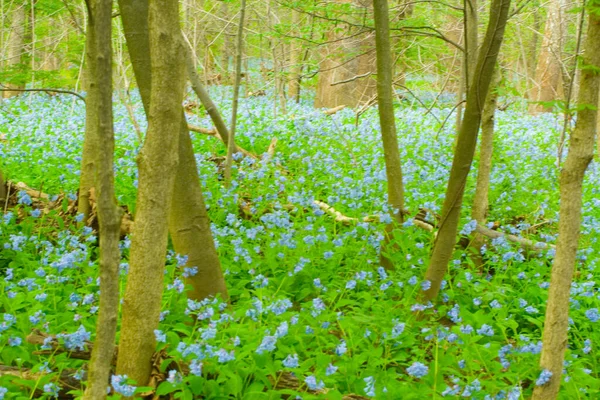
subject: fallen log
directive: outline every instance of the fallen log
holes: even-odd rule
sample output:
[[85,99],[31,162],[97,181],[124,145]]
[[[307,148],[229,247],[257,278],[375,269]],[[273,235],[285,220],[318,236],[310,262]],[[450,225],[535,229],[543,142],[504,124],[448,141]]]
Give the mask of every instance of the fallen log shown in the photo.
[[554,245],[542,242],[537,242],[532,240],[501,232],[493,230],[478,224],[475,230],[478,233],[489,238],[494,239],[503,237],[507,240],[514,243],[518,244],[524,249],[538,252],[543,250],[554,249],[555,247]]

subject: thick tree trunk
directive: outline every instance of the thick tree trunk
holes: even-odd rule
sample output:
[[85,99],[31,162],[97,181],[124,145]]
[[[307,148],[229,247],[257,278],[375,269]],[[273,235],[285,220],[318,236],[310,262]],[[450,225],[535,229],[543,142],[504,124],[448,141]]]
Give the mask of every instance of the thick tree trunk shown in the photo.
[[95,166],[96,156],[98,152],[98,134],[97,130],[98,124],[98,83],[96,79],[97,74],[96,69],[97,57],[95,31],[91,18],[88,17],[86,38],[85,53],[86,97],[86,121],[79,182],[78,195],[78,213],[83,214],[84,218],[84,223],[87,224],[91,213],[90,192],[94,185],[95,181]]
[[239,101],[239,93],[241,82],[242,56],[243,54],[243,38],[244,22],[246,7],[246,0],[241,0],[239,24],[238,27],[236,47],[235,72],[233,93],[232,110],[231,122],[227,144],[227,152],[224,175],[225,175],[225,184],[228,188],[231,178],[231,171],[233,159],[233,154],[236,150],[235,139],[235,135],[237,116],[237,112]]
[[92,6],[92,14],[88,19],[93,21],[87,34],[92,32],[95,39],[95,57],[96,74],[92,79],[96,82],[97,90],[96,133],[98,146],[96,165],[97,208],[99,224],[100,258],[100,307],[98,316],[96,334],[89,369],[88,384],[84,395],[84,399],[101,399],[106,397],[106,388],[109,382],[110,373],[113,362],[119,305],[119,275],[120,255],[119,244],[121,212],[117,205],[114,187],[114,140],[112,106],[112,63],[111,28],[112,0],[95,0],[90,2]]
[[389,34],[389,12],[387,0],[373,0],[376,34],[377,70],[377,89],[378,109],[384,152],[388,193],[388,201],[394,221],[386,228],[384,240],[380,252],[380,262],[387,269],[393,268],[392,262],[385,254],[394,251],[391,245],[393,228],[396,223],[400,225],[403,221],[404,199],[402,173],[395,121],[393,84],[393,64]]
[[123,303],[123,316],[117,366],[117,373],[127,375],[139,385],[147,385],[151,370],[151,360],[156,344],[154,332],[158,325],[162,298],[168,230],[168,220],[178,159],[178,142],[182,116],[181,107],[184,91],[184,66],[182,58],[183,46],[179,24],[178,2],[162,2],[151,0],[149,7],[149,32],[152,84],[148,128],[145,141],[138,157],[139,181],[135,224],[133,230],[130,257],[130,270]]
[[[180,254],[188,256],[187,267],[198,267],[198,274],[186,278],[186,283],[193,287],[187,294],[190,299],[199,300],[212,296],[220,295],[224,299],[228,298],[226,286],[211,230],[209,220],[204,201],[187,122],[181,109],[182,120],[179,132],[179,159],[169,219],[169,229],[175,251]],[[147,19],[148,11],[148,1],[119,0],[119,4],[128,48],[134,72],[146,113],[149,113],[151,82]],[[192,50],[186,46],[183,53],[189,69],[195,71]],[[215,113],[220,117],[218,111],[211,101],[209,105],[201,99],[211,118]],[[212,119],[225,141],[227,137],[227,131],[221,132],[221,126]],[[197,84],[202,87],[199,76],[194,75]]]
[[[566,29],[564,16],[566,5],[564,0],[550,0],[548,7],[548,12],[542,45],[535,73],[535,80],[527,96],[531,102],[550,102],[561,98],[563,94],[562,75],[562,54]],[[552,111],[552,106],[545,106],[541,104],[531,103],[528,110],[532,113]]]
[[564,355],[568,342],[570,293],[573,274],[576,267],[576,254],[580,235],[583,181],[586,169],[593,158],[599,101],[600,79],[598,72],[600,68],[600,15],[589,9],[589,24],[583,59],[583,64],[586,68],[582,69],[578,105],[582,106],[577,113],[577,122],[570,139],[570,148],[560,176],[560,195],[559,230],[555,257],[552,269],[547,308],[543,334],[543,342],[540,366],[543,370],[548,370],[553,374],[547,384],[535,387],[532,400],[552,400],[557,398],[563,369]]
[[[374,35],[370,32],[357,36],[353,35],[356,29],[348,27],[346,32],[339,34],[332,32],[327,32],[326,39],[333,42],[322,46],[319,76],[316,90],[315,107],[320,108],[332,108],[342,105],[350,107],[355,107],[372,99],[376,94],[376,82],[371,76],[376,70],[376,56],[373,50]],[[352,0],[356,7],[370,7],[370,3],[365,0]],[[344,36],[353,36],[348,38],[343,39]]]
[[490,16],[486,35],[478,56],[478,60],[474,75],[473,83],[467,95],[467,102],[464,119],[461,124],[442,211],[440,226],[426,274],[425,279],[431,282],[431,287],[423,294],[423,300],[428,301],[433,299],[437,296],[456,242],[456,238],[465,186],[475,152],[483,107],[492,78],[494,69],[503,38],[511,0],[493,0],[490,9]]
[[[16,3],[15,7],[12,12],[12,18],[10,30],[10,35],[8,40],[6,66],[8,68],[14,68],[21,64],[22,56],[24,52],[26,17],[26,5]],[[18,91],[3,91],[3,96],[6,98],[18,95],[22,93]],[[23,89],[23,85],[5,84],[7,88]]]

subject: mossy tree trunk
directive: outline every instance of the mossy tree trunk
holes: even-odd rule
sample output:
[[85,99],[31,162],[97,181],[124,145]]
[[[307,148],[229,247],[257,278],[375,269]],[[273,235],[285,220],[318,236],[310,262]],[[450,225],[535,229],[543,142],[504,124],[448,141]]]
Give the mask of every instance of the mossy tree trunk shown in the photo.
[[553,373],[550,379],[545,385],[535,387],[532,400],[552,400],[557,398],[560,387],[565,352],[568,344],[569,312],[571,284],[576,265],[576,254],[580,235],[583,181],[586,169],[593,158],[598,115],[600,79],[600,2],[596,0],[589,5],[589,21],[581,72],[576,126],[571,134],[569,151],[560,175],[560,193],[559,230],[555,256],[552,268],[544,328],[540,367]]
[[468,91],[465,113],[459,132],[448,184],[442,209],[440,225],[425,277],[431,284],[430,288],[423,293],[422,300],[429,301],[437,296],[455,245],[464,191],[476,148],[477,138],[481,120],[483,106],[492,80],[494,69],[503,38],[511,0],[493,0],[490,9],[490,16],[484,41],[478,55],[478,60],[474,73],[473,84]]
[[91,0],[88,33],[95,39],[94,51],[95,76],[89,77],[94,81],[97,88],[97,96],[95,116],[96,127],[92,131],[97,137],[96,169],[97,209],[99,225],[100,259],[100,303],[95,340],[89,367],[88,385],[84,395],[86,399],[105,399],[113,359],[119,307],[119,272],[120,256],[119,243],[121,212],[117,205],[114,186],[114,139],[112,105],[112,47],[111,43],[112,0]]
[[[189,256],[186,266],[199,268],[197,275],[186,277],[186,284],[191,285],[192,289],[186,293],[190,299],[200,300],[212,296],[220,295],[224,300],[228,297],[226,285],[210,227],[210,222],[206,209],[187,123],[181,108],[182,118],[179,131],[179,161],[175,181],[169,219],[169,229],[175,251],[180,254]],[[148,13],[148,0],[119,0],[119,4],[127,45],[135,76],[140,91],[143,105],[147,115],[149,111],[152,80],[150,72],[150,60],[147,17]],[[194,69],[191,51],[186,45],[185,52],[186,61],[192,63],[188,67]],[[215,106],[210,108],[203,103],[210,114],[219,113]],[[221,132],[223,139],[228,137]],[[195,76],[201,86],[199,77]]]
[[377,57],[377,88],[378,110],[383,144],[386,173],[387,179],[388,201],[393,219],[392,223],[386,227],[384,240],[380,252],[380,262],[387,269],[393,268],[393,264],[386,254],[394,251],[391,245],[394,225],[403,223],[404,195],[401,165],[395,121],[393,84],[393,64],[389,33],[389,12],[387,0],[373,0],[376,33],[375,37]]
[[147,385],[150,376],[152,356],[156,345],[154,331],[158,326],[164,282],[164,273],[168,231],[168,221],[178,160],[178,146],[182,116],[181,107],[184,91],[184,66],[182,57],[183,47],[179,22],[178,2],[150,0],[148,18],[152,84],[150,95],[150,103],[147,134],[138,158],[139,179],[135,221],[130,252],[130,270],[124,295],[122,325],[116,373],[127,375],[139,385]]

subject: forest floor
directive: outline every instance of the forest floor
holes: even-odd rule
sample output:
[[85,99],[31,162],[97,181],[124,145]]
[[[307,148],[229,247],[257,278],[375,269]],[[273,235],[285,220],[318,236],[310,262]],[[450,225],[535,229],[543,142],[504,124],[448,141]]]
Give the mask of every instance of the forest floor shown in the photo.
[[[241,100],[237,142],[259,159],[237,157],[231,191],[223,187],[221,163],[226,149],[215,137],[193,133],[197,159],[214,234],[231,298],[230,307],[219,301],[187,302],[181,276],[194,272],[180,267],[181,258],[170,250],[166,264],[166,283],[155,370],[158,395],[178,394],[179,398],[260,399],[296,398],[357,399],[424,399],[439,396],[481,399],[528,399],[539,375],[540,340],[554,250],[527,252],[502,238],[486,243],[483,267],[476,267],[464,247],[457,246],[439,303],[432,306],[416,304],[434,236],[409,222],[394,233],[399,251],[392,255],[397,270],[387,272],[378,267],[378,250],[387,216],[384,164],[376,109],[369,110],[358,119],[348,108],[329,116],[307,104],[289,104],[287,114],[274,117],[272,97],[260,96]],[[0,153],[6,178],[49,194],[49,199],[38,199],[19,189],[0,222],[0,383],[9,398],[53,397],[61,384],[61,395],[76,386],[85,361],[69,357],[68,348],[84,358],[94,335],[98,304],[97,240],[94,232],[78,221],[71,209],[76,192],[85,118],[83,105],[71,97],[29,94],[0,103]],[[497,115],[489,220],[494,229],[551,244],[556,242],[558,199],[557,143],[561,127],[560,118],[550,115],[530,116],[518,101]],[[572,289],[571,319],[562,398],[600,398],[600,328],[599,297],[600,257],[600,172],[593,162],[586,177],[583,220],[578,269]],[[419,104],[407,102],[396,110],[407,206],[413,216],[423,209],[432,223],[441,207],[452,158],[453,126],[440,127],[451,106],[436,106],[429,113]],[[135,212],[136,158],[140,142],[124,106],[115,105],[117,194],[120,204]],[[467,239],[477,162],[467,190],[462,220],[463,236]],[[211,124],[201,108],[191,109],[189,123],[209,129]],[[122,240],[122,290],[127,279],[129,238]],[[319,201],[358,221],[342,222],[322,210]],[[217,88],[212,91],[227,120],[231,104],[218,100],[229,95]],[[141,104],[136,100],[135,113],[143,131],[145,124]],[[278,138],[271,158],[266,152],[273,138]],[[424,308],[423,319],[416,320],[414,309]],[[200,316],[194,324],[189,314]]]

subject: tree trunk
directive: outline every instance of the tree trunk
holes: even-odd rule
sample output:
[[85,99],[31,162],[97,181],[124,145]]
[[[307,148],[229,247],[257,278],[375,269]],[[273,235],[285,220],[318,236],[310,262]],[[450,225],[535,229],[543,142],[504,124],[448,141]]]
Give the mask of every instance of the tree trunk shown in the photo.
[[154,332],[158,325],[162,298],[168,230],[167,226],[178,159],[178,141],[182,120],[181,104],[184,92],[184,67],[181,55],[183,51],[177,2],[160,2],[152,0],[149,6],[149,35],[152,83],[147,135],[138,158],[139,180],[135,224],[133,230],[130,257],[130,270],[123,303],[123,317],[116,373],[127,375],[139,385],[147,385],[151,370],[151,360],[156,344]]
[[386,227],[384,240],[380,252],[380,262],[387,269],[393,269],[392,261],[384,254],[393,252],[393,246],[390,246],[394,224],[401,224],[403,220],[404,198],[402,174],[395,121],[393,84],[393,64],[389,34],[389,12],[387,0],[373,0],[373,5],[375,22],[377,62],[377,89],[378,109],[384,152],[388,193],[388,201],[394,221]]
[[[563,94],[562,75],[562,53],[564,45],[564,39],[566,30],[564,26],[565,0],[552,0],[549,2],[547,19],[541,49],[536,68],[535,76],[535,80],[528,94],[528,99],[532,102],[550,102],[561,98]],[[531,103],[528,110],[532,113],[552,111],[553,106]]]
[[119,275],[120,255],[119,244],[121,213],[116,201],[114,186],[114,140],[112,106],[112,63],[111,28],[112,0],[95,0],[90,2],[92,14],[88,19],[93,22],[88,26],[88,31],[95,39],[95,57],[96,75],[90,78],[96,82],[97,95],[96,127],[93,133],[97,135],[98,150],[96,163],[97,167],[96,181],[97,195],[97,208],[99,224],[100,259],[100,305],[95,339],[89,369],[88,384],[84,395],[85,399],[101,399],[106,397],[106,388],[108,384],[113,360],[119,307]]
[[[342,105],[350,107],[355,107],[372,99],[376,94],[376,82],[370,75],[376,72],[376,56],[373,51],[374,35],[370,32],[344,39],[343,37],[352,35],[356,33],[356,28],[348,27],[346,33],[338,34],[331,31],[326,34],[326,39],[333,42],[322,46],[320,68],[316,92],[315,107],[320,108],[332,108]],[[365,0],[353,0],[356,7],[369,7]]]
[[582,106],[577,113],[577,122],[570,139],[570,148],[563,168],[560,175],[560,195],[559,230],[555,258],[553,262],[544,329],[540,368],[551,371],[552,375],[546,384],[535,387],[532,400],[552,400],[557,398],[560,386],[565,352],[568,342],[569,309],[572,278],[576,265],[576,254],[580,235],[583,179],[587,168],[593,158],[599,101],[600,79],[598,72],[600,68],[600,16],[590,6],[588,30],[582,65],[586,66],[581,72],[578,106]]
[[469,87],[472,85],[474,73],[477,61],[478,39],[478,13],[476,0],[463,0],[463,13],[464,17],[463,28],[463,39],[465,51],[463,54],[463,58],[458,101],[461,103],[457,106],[456,117],[456,127],[457,133],[460,129],[462,118],[462,114],[464,107],[462,102],[465,94],[469,92]]
[[[299,102],[300,92],[300,77],[302,69],[302,47],[299,40],[292,40],[290,51],[290,73],[288,85],[288,97],[296,102]],[[297,10],[292,10],[292,23],[294,32],[298,33],[300,24],[300,14]]]
[[231,176],[231,171],[233,159],[233,154],[236,150],[235,141],[235,133],[237,116],[237,112],[239,100],[239,92],[241,81],[242,58],[243,50],[243,40],[244,20],[246,8],[246,0],[241,0],[240,16],[237,35],[234,83],[231,122],[227,146],[227,152],[224,175],[225,175],[225,183],[226,187],[229,187]]
[[98,121],[98,103],[97,105],[98,88],[96,67],[97,57],[95,33],[95,29],[92,22],[92,18],[88,18],[85,49],[85,54],[86,96],[86,121],[79,182],[78,195],[78,213],[83,214],[83,220],[86,226],[91,213],[90,192],[94,185],[95,181],[95,166],[96,156],[98,152],[98,135],[97,131]]
[[473,84],[468,93],[464,119],[461,124],[442,211],[440,226],[426,274],[426,279],[432,283],[430,287],[423,295],[423,300],[428,301],[433,299],[437,296],[456,242],[457,229],[460,215],[465,186],[475,152],[483,105],[492,79],[494,69],[503,38],[511,0],[493,0],[490,9],[490,16],[486,35],[478,56],[477,64],[474,74]]
[[[497,64],[491,86],[487,96],[482,115],[481,130],[481,136],[479,158],[479,167],[477,177],[476,186],[472,210],[472,218],[477,221],[478,225],[485,226],[486,222],[489,204],[489,195],[490,177],[492,165],[494,130],[494,118],[497,106],[498,93],[496,89],[499,84],[501,76],[500,71],[500,66]],[[483,262],[481,255],[481,249],[485,242],[484,236],[476,232],[470,245],[474,252],[473,256],[475,263],[481,266]]]
[[3,205],[6,200],[7,193],[6,182],[3,175],[3,173],[0,169],[0,201]]
[[478,222],[478,224],[485,225],[488,211],[489,201],[488,194],[489,196],[490,177],[492,166],[493,145],[495,117],[497,105],[498,92],[496,90],[500,80],[500,71],[498,65],[495,70],[490,90],[487,96],[483,111],[481,125],[481,136],[479,166],[472,213],[472,218]]
[[[12,12],[12,18],[8,43],[6,66],[9,69],[18,67],[21,62],[24,51],[26,18],[26,8],[25,4],[16,4]],[[6,98],[18,95],[22,93],[18,91],[4,91],[2,95]],[[16,85],[6,83],[6,88],[22,89],[24,85]]]
[[[200,300],[212,296],[220,295],[224,299],[228,298],[226,286],[211,230],[209,220],[204,201],[188,127],[182,110],[182,120],[179,132],[179,159],[169,219],[169,229],[175,251],[179,254],[188,256],[187,267],[198,267],[198,274],[186,278],[186,283],[192,285],[192,290],[187,293],[189,299]],[[136,79],[141,95],[144,108],[148,115],[150,102],[151,81],[147,18],[148,12],[148,1],[119,0],[119,4],[128,48]],[[191,48],[184,48],[185,59],[189,68],[195,71]],[[201,101],[211,116],[218,111],[211,101],[212,107]],[[195,74],[196,83],[201,85],[200,78]],[[227,134],[220,131],[222,137],[227,138]],[[219,130],[220,125],[215,123]]]

